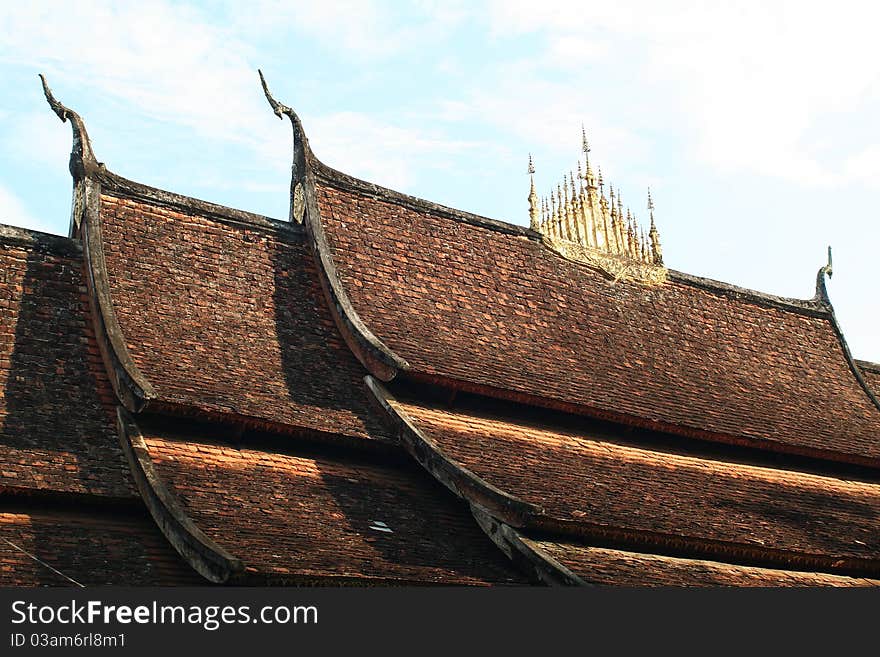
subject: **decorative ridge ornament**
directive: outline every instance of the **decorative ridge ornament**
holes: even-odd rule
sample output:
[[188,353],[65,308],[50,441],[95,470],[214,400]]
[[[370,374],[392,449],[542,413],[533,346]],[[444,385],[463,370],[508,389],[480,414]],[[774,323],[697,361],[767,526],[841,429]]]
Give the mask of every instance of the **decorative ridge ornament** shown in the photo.
[[37,75],[40,78],[44,95],[50,107],[62,122],[70,121],[73,137],[73,141],[69,166],[71,174],[75,181],[79,181],[91,172],[103,168],[103,164],[96,160],[84,122],[79,114],[58,101],[51,90],[44,75],[41,73]]
[[538,199],[535,187],[534,178],[535,169],[531,154],[529,154],[528,174],[530,175],[530,192],[528,196],[529,205],[530,225],[531,229],[537,231],[539,228],[539,216]]
[[276,100],[270,91],[262,71],[257,69],[264,94],[275,115],[282,120],[285,115],[290,119],[294,132],[294,155],[291,170],[290,208],[289,217],[291,223],[303,224],[305,212],[304,165],[299,163],[300,156],[304,157],[301,144],[298,144],[298,127],[299,120],[293,109]]
[[599,166],[595,178],[589,156],[591,151],[586,132],[582,125],[581,146],[584,159],[577,162],[577,175],[570,171],[549,195],[539,200],[536,195],[534,177],[535,170],[533,158],[530,153],[528,172],[530,176],[529,211],[531,228],[542,235],[544,244],[566,258],[598,268],[616,280],[622,279],[633,280],[649,284],[660,284],[666,281],[667,271],[664,266],[659,234],[654,218],[654,202],[649,188],[647,207],[650,219],[648,232],[640,225],[634,213],[623,205],[621,192],[609,185],[609,198],[605,197],[603,174]]

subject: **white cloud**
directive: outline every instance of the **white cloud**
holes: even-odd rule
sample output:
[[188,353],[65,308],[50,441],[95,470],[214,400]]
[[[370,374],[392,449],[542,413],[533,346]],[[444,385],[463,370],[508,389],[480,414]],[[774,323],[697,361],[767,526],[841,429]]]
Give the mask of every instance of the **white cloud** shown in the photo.
[[367,115],[351,112],[340,112],[316,118],[306,127],[312,143],[316,144],[316,155],[324,162],[331,166],[336,165],[350,173],[388,187],[399,189],[409,189],[419,173],[451,166],[456,157],[487,148],[484,144],[460,140],[451,140],[444,136],[433,136],[422,131],[378,121]]
[[0,224],[10,225],[45,232],[55,232],[49,224],[33,217],[19,198],[2,184],[0,184]]
[[[362,56],[385,56],[401,49],[418,47],[425,39],[442,37],[463,15],[457,3],[423,3],[436,13],[416,25],[402,23],[381,3],[349,0],[315,3],[263,2],[229,4],[228,27],[219,25],[216,18],[198,10],[163,1],[133,4],[104,1],[92,3],[86,12],[76,5],[40,2],[0,6],[0,62],[45,71],[59,98],[79,110],[83,107],[66,90],[75,88],[79,97],[117,106],[120,112],[135,116],[134,126],[150,119],[186,128],[211,141],[245,146],[259,162],[279,171],[289,170],[289,127],[279,128],[263,97],[256,73],[259,43],[268,31],[289,39],[307,37]],[[305,118],[310,135],[314,130],[321,155],[343,167],[389,185],[408,186],[421,162],[432,161],[442,167],[443,156],[469,146],[363,115],[348,113]],[[69,151],[69,133],[45,127],[55,119],[46,111],[39,117],[21,116],[7,147],[20,156],[57,164],[58,144],[67,139],[61,158]],[[274,92],[285,101],[292,85],[266,71]],[[95,144],[98,158],[106,158],[99,142]],[[290,64],[282,61],[276,68],[284,71]],[[34,139],[46,142],[36,149]],[[111,169],[119,164],[108,160]]]
[[264,38],[269,35],[289,37],[294,30],[298,38],[311,40],[332,52],[342,52],[372,59],[381,59],[440,40],[470,15],[469,3],[459,0],[424,0],[410,4],[381,2],[377,0],[326,0],[322,2],[302,2],[292,3],[287,0],[254,0],[248,3],[232,2],[227,4],[230,22],[238,26],[239,31]]
[[[880,70],[875,26],[880,22],[880,6],[863,3],[791,3],[729,4],[630,2],[584,6],[583,2],[530,2],[523,0],[490,3],[491,24],[497,36],[541,31],[549,43],[543,61],[548,65],[570,68],[565,52],[581,49],[587,58],[605,57],[606,62],[618,68],[631,64],[641,77],[640,97],[630,98],[630,107],[644,113],[663,109],[681,114],[683,127],[691,136],[695,157],[726,173],[748,171],[803,183],[823,185],[848,182],[857,173],[837,159],[818,151],[814,130],[819,120],[831,125],[831,133],[822,136],[833,141],[855,121],[871,122],[878,108],[877,93]],[[582,84],[583,78],[573,77],[572,84]],[[614,49],[602,46],[612,40]]]
[[45,71],[58,88],[76,87],[98,93],[100,98],[123,103],[124,109],[144,116],[188,126],[201,134],[224,140],[248,140],[255,116],[265,117],[264,101],[260,96],[255,67],[248,62],[249,47],[226,30],[211,23],[197,11],[165,2],[137,3],[98,2],[90,5],[88,11],[68,3],[32,3],[2,6],[0,18],[4,28],[0,33],[0,61]]
[[7,128],[3,135],[3,148],[17,160],[30,160],[54,169],[66,162],[71,148],[71,138],[70,129],[66,126],[61,131],[57,118],[49,111],[31,113],[10,113],[6,123]]

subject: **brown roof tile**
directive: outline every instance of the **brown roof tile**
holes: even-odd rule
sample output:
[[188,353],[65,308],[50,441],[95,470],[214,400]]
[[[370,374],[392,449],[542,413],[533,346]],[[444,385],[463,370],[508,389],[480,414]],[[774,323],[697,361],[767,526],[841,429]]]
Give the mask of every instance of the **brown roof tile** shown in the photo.
[[410,200],[398,202],[394,193],[375,188],[369,195],[320,167],[317,193],[321,217],[338,273],[358,315],[377,337],[408,362],[416,375],[446,378],[475,390],[540,403],[573,405],[591,414],[681,433],[786,448],[803,453],[843,455],[843,460],[880,459],[880,412],[854,377],[827,311],[817,304],[790,304],[674,273],[666,284],[650,287],[626,281],[612,282],[589,267],[562,259],[521,230],[502,231]]
[[26,511],[0,511],[0,586],[72,586],[70,580],[54,572],[52,568],[85,586],[117,585],[140,586],[198,585],[203,582],[167,543],[144,510],[124,512],[97,509],[90,512],[34,508]]
[[523,538],[527,545],[543,552],[573,572],[586,582],[598,585],[629,586],[726,586],[749,587],[842,586],[879,586],[880,581],[815,572],[790,571],[710,561],[632,552],[622,550],[588,546],[579,543]]
[[449,498],[448,494],[419,469],[407,463],[388,464],[314,453],[282,453],[208,442],[211,433],[179,435],[142,427],[150,453],[161,477],[181,501],[190,517],[205,534],[243,561],[251,581],[404,582],[459,584],[520,583],[524,581],[478,528],[465,507]]
[[82,257],[74,241],[6,227],[0,237],[0,414],[0,490],[39,490],[116,497],[132,497],[137,495],[117,440],[111,392],[92,334],[82,273]]
[[864,361],[855,361],[868,385],[876,396],[880,397],[880,364]]
[[116,316],[136,365],[155,388],[160,401],[211,413],[223,413],[278,424],[361,438],[384,436],[381,425],[372,420],[360,380],[362,369],[340,338],[323,301],[311,254],[300,230],[280,224],[273,226],[222,219],[197,207],[175,209],[153,202],[115,197],[105,188],[101,209],[105,257]]
[[391,404],[437,445],[443,455],[510,496],[539,507],[548,516],[579,527],[587,534],[620,536],[619,529],[632,540],[661,545],[702,546],[711,542],[713,551],[775,553],[774,559],[812,559],[830,563],[836,559],[850,559],[868,569],[880,568],[880,483],[761,465],[734,462],[709,455],[692,454],[624,440],[617,436],[508,419],[491,413],[446,409],[418,402],[393,400]]

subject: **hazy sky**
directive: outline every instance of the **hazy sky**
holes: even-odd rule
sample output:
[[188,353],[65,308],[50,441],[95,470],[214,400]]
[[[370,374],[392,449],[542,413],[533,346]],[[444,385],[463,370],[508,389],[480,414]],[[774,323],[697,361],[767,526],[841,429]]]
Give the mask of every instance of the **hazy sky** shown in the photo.
[[811,298],[827,244],[834,247],[834,277],[828,289],[854,356],[880,362],[880,219],[876,203],[880,186],[880,6],[875,3],[720,3],[539,1],[385,3],[365,1],[180,3],[142,2],[2,3],[0,10],[0,221],[65,235],[69,222],[70,178],[67,165],[71,134],[44,102],[36,73],[44,72],[60,100],[84,115],[98,158],[119,174],[155,186],[279,218],[287,218],[291,130],[271,113],[261,93],[255,69],[262,67],[277,98],[298,110],[317,157],[340,170],[405,192],[509,222],[527,224],[527,153],[533,153],[542,194],[577,162],[582,122],[592,137],[592,158],[638,216],[644,217],[646,188],[651,185],[667,264],[673,268],[784,296]]

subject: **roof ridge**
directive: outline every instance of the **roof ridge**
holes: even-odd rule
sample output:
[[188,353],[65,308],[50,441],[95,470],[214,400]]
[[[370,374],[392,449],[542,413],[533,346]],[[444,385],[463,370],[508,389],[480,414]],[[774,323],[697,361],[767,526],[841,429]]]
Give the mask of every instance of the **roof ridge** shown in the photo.
[[115,192],[124,198],[148,201],[160,206],[175,210],[195,211],[210,218],[230,223],[241,224],[278,231],[301,232],[301,226],[292,223],[249,211],[225,206],[209,201],[148,185],[131,180],[105,168],[94,176],[102,183],[102,189]]
[[21,227],[0,223],[0,244],[16,244],[31,248],[37,248],[63,256],[82,256],[83,251],[81,243],[77,240],[69,237]]
[[451,207],[405,193],[347,174],[325,164],[312,153],[312,162],[320,179],[344,190],[365,193],[375,198],[398,204],[418,210],[427,210],[454,220],[503,233],[519,236],[523,236],[541,242],[541,235],[530,228]]
[[869,371],[880,374],[880,363],[863,360],[854,358],[853,361],[860,369]]
[[769,305],[784,310],[791,310],[799,313],[825,317],[829,315],[831,311],[830,305],[823,300],[816,297],[805,299],[787,297],[740,286],[720,280],[700,276],[677,270],[669,269],[669,278],[677,282],[710,291],[715,292],[744,301],[749,301],[762,305]]

